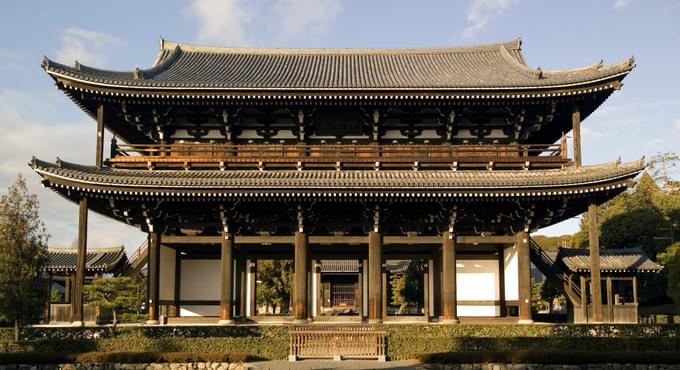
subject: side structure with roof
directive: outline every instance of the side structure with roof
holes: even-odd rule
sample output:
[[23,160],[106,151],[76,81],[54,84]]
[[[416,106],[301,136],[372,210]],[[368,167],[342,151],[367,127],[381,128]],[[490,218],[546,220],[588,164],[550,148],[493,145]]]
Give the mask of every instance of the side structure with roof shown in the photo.
[[[204,47],[164,41],[154,66],[122,73],[79,65],[67,66],[45,59],[43,68],[70,99],[97,122],[95,166],[32,159],[31,165],[48,187],[80,206],[79,254],[86,251],[87,213],[91,210],[147,231],[149,250],[149,323],[157,323],[160,316],[219,316],[219,323],[272,320],[389,322],[402,319],[456,323],[460,317],[485,317],[531,323],[530,264],[543,262],[544,253],[530,241],[530,233],[587,211],[595,223],[595,206],[625,190],[644,167],[643,161],[582,166],[580,123],[602,104],[634,66],[633,59],[607,66],[601,63],[569,71],[546,71],[526,66],[520,41],[460,48],[374,49],[253,49]],[[572,288],[567,295],[574,309],[591,304],[594,321],[603,321],[600,284],[593,284],[591,303],[584,299],[586,293]],[[290,283],[277,300],[267,301],[265,270]],[[598,236],[593,222],[590,255],[599,255]],[[81,302],[74,300],[73,322],[82,320]],[[111,132],[110,158],[105,158],[105,132]],[[563,287],[571,286],[568,276],[554,275]],[[591,280],[600,281],[599,268],[594,268]],[[410,286],[406,295],[400,284]]]

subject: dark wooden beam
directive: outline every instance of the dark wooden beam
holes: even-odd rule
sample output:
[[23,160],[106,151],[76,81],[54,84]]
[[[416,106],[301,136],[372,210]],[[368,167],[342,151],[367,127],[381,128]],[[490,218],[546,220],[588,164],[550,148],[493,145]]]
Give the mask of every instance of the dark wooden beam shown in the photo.
[[518,276],[519,304],[519,322],[524,324],[533,323],[531,308],[531,266],[529,244],[529,234],[525,232],[516,233],[516,241],[518,257]]
[[382,313],[382,275],[382,233],[371,231],[369,233],[368,256],[368,289],[369,311],[369,323],[378,323],[382,321],[383,314]]
[[148,317],[147,324],[152,325],[159,325],[159,285],[160,249],[161,240],[160,233],[156,230],[149,232],[148,269],[149,290],[148,295]]
[[603,316],[601,290],[600,263],[600,255],[599,238],[597,214],[597,205],[594,203],[590,203],[588,207],[589,235],[589,247],[591,275],[591,300],[593,308],[593,320],[598,323],[603,321]]
[[101,169],[103,162],[104,135],[104,122],[105,110],[103,104],[99,104],[97,108],[97,127],[96,150],[96,156],[95,163],[97,168]]
[[303,232],[295,232],[295,249],[294,270],[295,268],[294,279],[295,283],[294,288],[294,313],[295,321],[299,323],[303,323],[307,321],[307,282],[308,260],[307,256],[308,248],[308,242],[307,235]]
[[510,235],[508,236],[456,236],[456,244],[513,244],[516,240],[515,236]]
[[72,312],[72,316],[71,320],[74,326],[83,326],[83,288],[85,279],[86,267],[87,241],[88,215],[88,199],[82,196],[79,203],[79,215],[78,234],[77,247],[78,251],[77,256],[77,263],[73,288],[73,299],[71,303]]
[[221,239],[221,275],[220,284],[221,288],[220,303],[220,317],[219,324],[224,325],[233,324],[233,317],[232,302],[233,296],[232,292],[233,288],[233,235],[223,229]]
[[582,164],[581,149],[581,132],[580,128],[581,122],[580,106],[574,106],[572,112],[573,143],[574,161],[575,166],[579,168]]
[[442,296],[443,320],[446,323],[458,323],[457,310],[456,268],[456,238],[454,234],[450,232],[444,232],[441,240],[442,246],[442,284],[441,282],[442,289],[441,298]]
[[368,238],[364,236],[308,236],[309,244],[319,244],[323,245],[325,244],[329,245],[336,244],[349,244],[353,245],[368,244]]

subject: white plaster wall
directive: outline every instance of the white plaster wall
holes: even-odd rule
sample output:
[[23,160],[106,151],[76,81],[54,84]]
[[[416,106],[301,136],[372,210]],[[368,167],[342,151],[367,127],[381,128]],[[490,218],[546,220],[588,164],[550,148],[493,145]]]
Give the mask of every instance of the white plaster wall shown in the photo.
[[517,252],[518,250],[516,245],[504,249],[504,265],[505,299],[508,300],[519,300],[518,273],[518,259]]
[[183,317],[208,316],[220,316],[220,305],[184,305],[180,307],[180,315]]
[[161,245],[160,250],[159,287],[159,300],[174,300],[175,278],[176,250],[165,246]]
[[456,281],[457,299],[459,302],[468,300],[478,301],[483,300],[494,301],[500,299],[499,288],[499,269],[497,260],[463,260],[459,259],[456,264]]
[[220,299],[220,259],[207,260],[191,259],[182,260],[181,268],[180,289],[180,300],[211,300],[216,301]]
[[460,317],[496,317],[500,316],[500,307],[493,305],[488,306],[474,305],[466,306],[468,305],[461,305],[460,302],[457,306],[457,315]]

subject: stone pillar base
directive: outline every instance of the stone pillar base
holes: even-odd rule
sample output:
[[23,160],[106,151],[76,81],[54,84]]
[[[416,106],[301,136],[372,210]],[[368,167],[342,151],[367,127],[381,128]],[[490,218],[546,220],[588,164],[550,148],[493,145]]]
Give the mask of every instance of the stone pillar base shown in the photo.
[[234,320],[219,320],[218,323],[218,325],[234,325]]
[[534,324],[534,321],[530,319],[521,319],[523,320],[518,320],[518,324],[528,325],[529,324]]
[[311,323],[306,319],[296,319],[292,322],[296,325],[303,325]]
[[160,321],[158,320],[147,320],[145,323],[145,325],[160,325]]
[[368,324],[381,324],[383,322],[382,319],[369,319],[368,322]]
[[440,320],[440,323],[445,324],[459,324],[460,322],[461,321],[457,318],[453,318],[455,319],[444,319]]
[[82,321],[73,321],[71,324],[71,326],[76,327],[82,327],[84,326],[84,322]]

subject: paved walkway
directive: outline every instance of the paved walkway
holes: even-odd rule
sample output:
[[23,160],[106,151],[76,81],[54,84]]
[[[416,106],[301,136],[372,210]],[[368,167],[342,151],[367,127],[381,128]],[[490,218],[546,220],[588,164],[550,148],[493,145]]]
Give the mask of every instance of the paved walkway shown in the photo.
[[393,361],[383,362],[360,360],[345,360],[341,361],[323,360],[304,360],[295,362],[281,361],[273,361],[253,362],[247,363],[248,368],[260,370],[275,370],[284,369],[309,370],[354,369],[382,369],[405,370],[414,370],[418,369],[419,362],[413,360],[405,361]]

